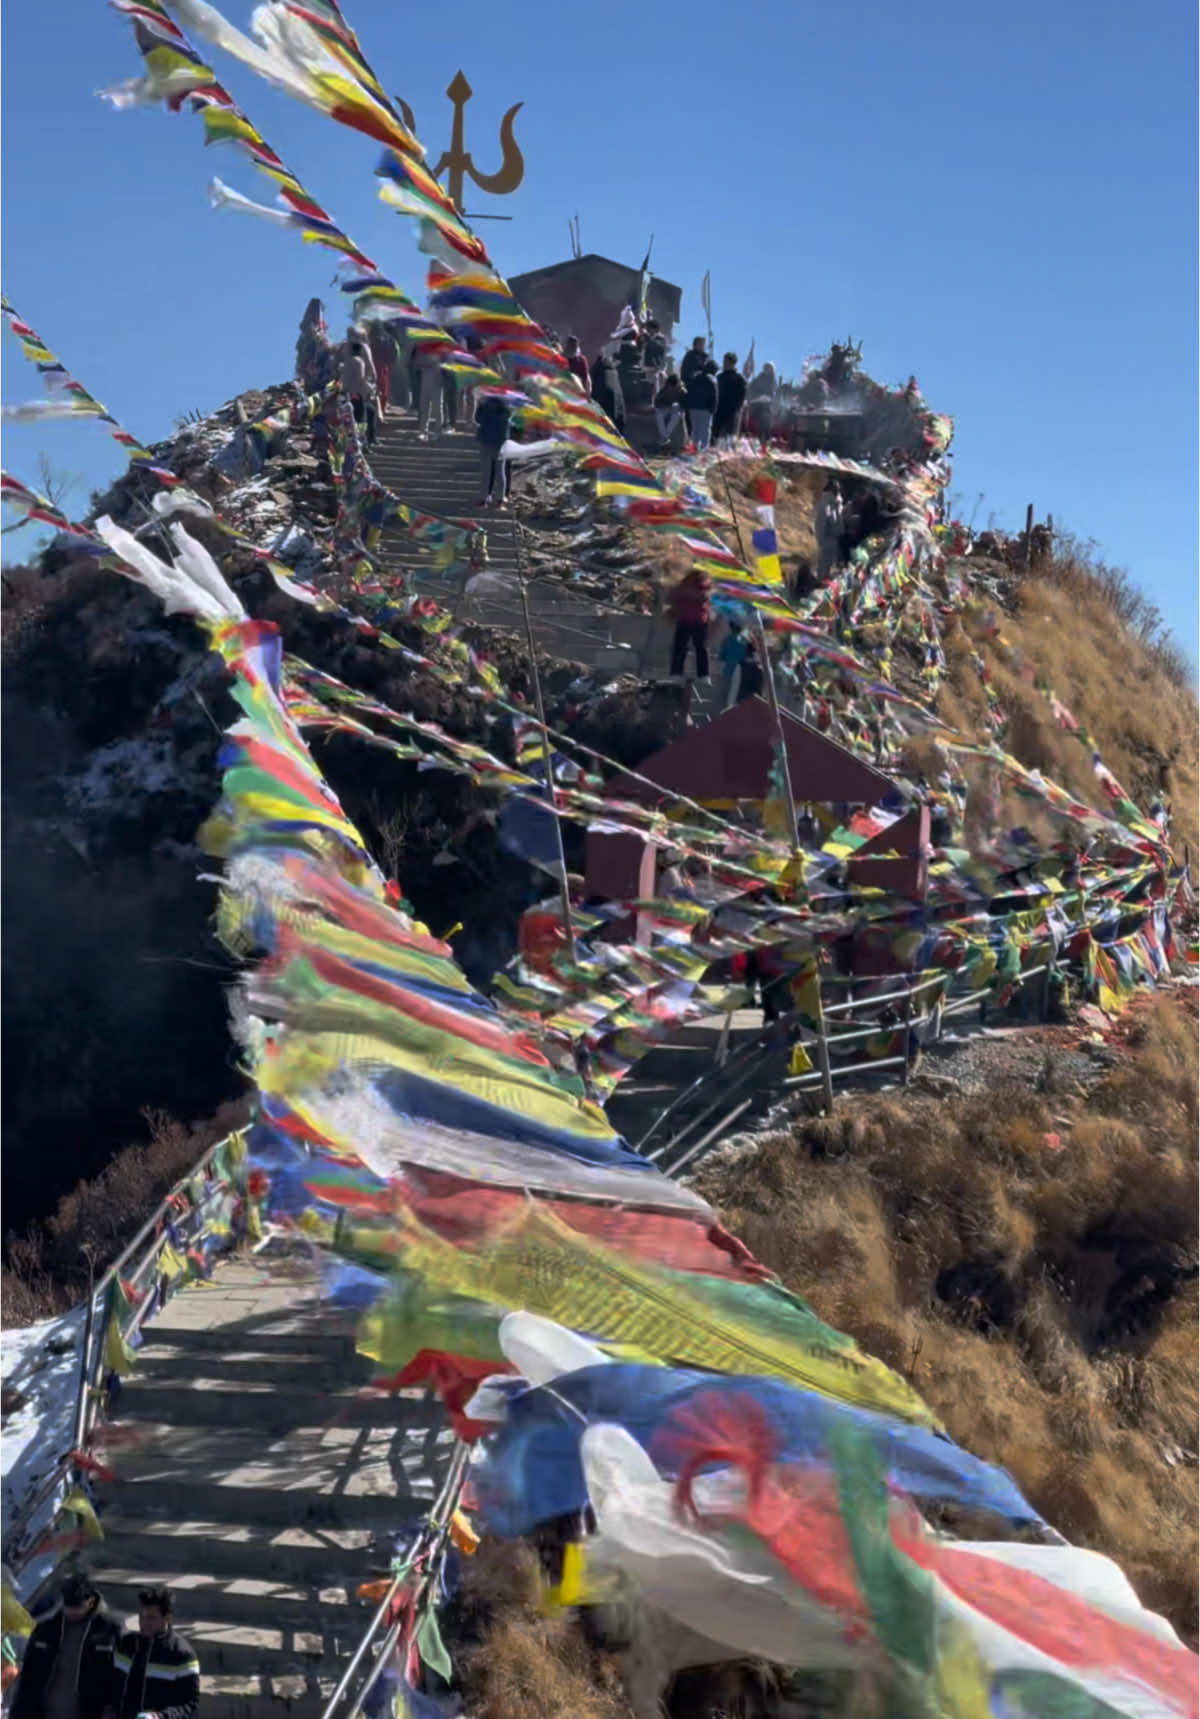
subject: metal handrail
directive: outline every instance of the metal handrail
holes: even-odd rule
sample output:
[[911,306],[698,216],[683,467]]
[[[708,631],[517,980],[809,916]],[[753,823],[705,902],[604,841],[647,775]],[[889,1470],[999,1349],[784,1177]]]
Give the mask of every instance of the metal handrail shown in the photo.
[[[160,1228],[181,1192],[207,1171],[215,1155],[231,1138],[226,1135],[206,1149],[190,1172],[175,1183],[135,1235],[89,1290],[70,1447],[44,1476],[29,1499],[5,1526],[4,1563],[17,1572],[27,1560],[29,1549],[21,1546],[30,1524],[48,1499],[74,1476],[75,1453],[83,1449],[93,1424],[96,1405],[96,1388],[103,1359],[107,1318],[96,1318],[96,1310],[125,1265],[151,1237],[153,1242],[130,1277],[135,1282],[158,1256],[161,1240]],[[137,1330],[147,1317],[152,1297],[148,1291],[134,1319],[121,1335],[125,1337]],[[213,1184],[192,1210],[199,1214],[227,1184]]]
[[[682,1106],[713,1077],[714,1069],[707,1068],[684,1089],[671,1102],[655,1119],[649,1128],[637,1141],[634,1149],[643,1154],[647,1144],[671,1115]],[[720,1067],[719,1071],[722,1076],[726,1076],[761,1047],[772,1029],[766,1027],[758,1036],[732,1053]]]
[[[647,1155],[651,1162],[657,1162],[684,1141],[732,1099],[758,1071],[770,1050],[783,1047],[779,1031],[780,1023],[773,1023],[748,1049],[750,1053],[741,1058],[734,1079],[722,1078],[719,1089],[708,1103],[694,1116],[685,1121],[681,1128],[666,1143]],[[726,1078],[734,1062],[732,1057],[719,1072]]]
[[[321,1719],[332,1719],[385,1624],[388,1628],[369,1674],[357,1693],[345,1719],[354,1719],[384,1670],[399,1638],[402,1622],[390,1623],[390,1614],[396,1599],[410,1575],[416,1558],[424,1551],[428,1551],[427,1565],[414,1595],[414,1606],[418,1604],[426,1591],[432,1571],[446,1540],[466,1472],[468,1447],[459,1441],[441,1491],[426,1519],[425,1527],[407,1563],[395,1574],[377,1606],[356,1650],[321,1713]],[[427,1534],[429,1538],[428,1549],[422,1544]]]

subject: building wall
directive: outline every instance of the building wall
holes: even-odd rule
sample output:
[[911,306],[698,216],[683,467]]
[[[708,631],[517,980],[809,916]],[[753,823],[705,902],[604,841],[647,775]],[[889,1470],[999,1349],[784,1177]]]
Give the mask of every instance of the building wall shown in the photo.
[[[641,278],[639,268],[628,268],[596,255],[511,278],[509,283],[519,302],[530,315],[563,338],[575,333],[590,363],[613,334],[625,305],[637,302]],[[648,297],[649,307],[669,340],[672,336],[681,300],[679,288],[652,278]]]

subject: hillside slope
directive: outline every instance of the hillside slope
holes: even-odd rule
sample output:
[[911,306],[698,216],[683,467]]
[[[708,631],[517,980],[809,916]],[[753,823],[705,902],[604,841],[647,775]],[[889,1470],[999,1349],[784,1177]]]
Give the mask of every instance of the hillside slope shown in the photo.
[[1039,1511],[1071,1541],[1115,1555],[1147,1605],[1166,1614],[1190,1642],[1196,1639],[1197,1159],[1196,993],[1139,1004],[1079,1079],[1086,1029],[1031,1029],[1024,1056],[1009,1044],[983,1078],[955,1078],[953,1060],[901,1096],[847,1095],[832,1118],[809,1120],[706,1165],[695,1181],[733,1230],[826,1318],[905,1373],[943,1419],[951,1436],[1010,1471]]

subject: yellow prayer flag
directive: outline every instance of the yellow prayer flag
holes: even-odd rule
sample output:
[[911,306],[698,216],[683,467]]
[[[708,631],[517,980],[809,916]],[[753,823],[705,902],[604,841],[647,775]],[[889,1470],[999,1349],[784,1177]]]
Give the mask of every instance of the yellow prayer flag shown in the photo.
[[79,1518],[82,1533],[85,1538],[94,1539],[103,1537],[103,1532],[91,1502],[80,1487],[72,1490],[63,1501],[61,1510]]
[[158,1256],[158,1270],[161,1275],[166,1277],[169,1282],[173,1282],[187,1270],[186,1263],[169,1243],[164,1241]]
[[27,1636],[33,1632],[34,1621],[28,1612],[16,1598],[10,1586],[6,1582],[0,1590],[0,1634]]
[[110,1317],[107,1324],[104,1342],[104,1364],[107,1372],[114,1373],[119,1377],[127,1377],[133,1370],[134,1364],[133,1355],[121,1334],[116,1317]]
[[813,1065],[802,1044],[798,1042],[792,1047],[788,1068],[788,1076],[798,1076],[808,1072],[812,1069]]
[[456,1508],[451,1517],[449,1530],[452,1543],[464,1556],[473,1556],[480,1543],[480,1538],[474,1529],[468,1517],[462,1509]]

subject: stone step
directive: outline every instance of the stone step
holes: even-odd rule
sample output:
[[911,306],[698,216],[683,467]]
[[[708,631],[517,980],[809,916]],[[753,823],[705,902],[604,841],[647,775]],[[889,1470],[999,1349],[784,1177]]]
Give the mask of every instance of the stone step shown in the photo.
[[302,1672],[274,1674],[270,1672],[220,1673],[201,1676],[203,1719],[319,1719],[335,1688],[340,1671],[340,1663],[324,1671],[319,1667]]
[[179,1615],[198,1614],[227,1623],[275,1626],[287,1631],[306,1630],[318,1635],[334,1629],[341,1636],[360,1623],[364,1627],[370,1612],[365,1603],[354,1598],[354,1587],[371,1578],[364,1573],[343,1583],[335,1580],[296,1584],[273,1578],[233,1572],[215,1574],[144,1560],[139,1556],[130,1568],[105,1557],[94,1563],[90,1570],[112,1612],[129,1617],[137,1612],[139,1592],[147,1586],[165,1584],[172,1590]]
[[257,1323],[252,1333],[217,1324],[212,1327],[171,1323],[169,1317],[174,1308],[170,1303],[165,1315],[148,1323],[139,1356],[148,1356],[162,1349],[216,1353],[228,1358],[290,1355],[334,1362],[353,1361],[356,1355],[354,1319],[344,1319],[340,1323],[336,1314],[321,1322],[308,1316],[309,1330],[294,1316],[285,1322]]
[[278,1431],[268,1425],[231,1425],[218,1440],[210,1427],[141,1420],[132,1423],[137,1439],[109,1454],[109,1464],[122,1486],[174,1478],[187,1483],[199,1475],[212,1475],[213,1486],[220,1489],[273,1484],[286,1491],[316,1488],[381,1495],[399,1486],[403,1491],[418,1460],[425,1460],[430,1431],[439,1423],[424,1404],[410,1404],[407,1418],[399,1408],[394,1424],[378,1427],[339,1425],[331,1418],[326,1424],[306,1425]]
[[212,1617],[179,1604],[176,1611],[175,1625],[191,1644],[201,1665],[202,1680],[226,1674],[302,1675],[319,1670],[336,1678],[360,1641],[370,1615],[364,1607],[362,1617],[348,1615],[344,1622],[313,1628],[284,1621],[249,1623]]
[[105,1539],[100,1551],[108,1567],[150,1571],[180,1567],[197,1575],[242,1577],[301,1583],[341,1581],[352,1586],[386,1571],[391,1555],[386,1534],[381,1540],[371,1529],[326,1527],[318,1530],[235,1521],[139,1519],[122,1511],[116,1514],[106,1511],[103,1520]]
[[[295,1355],[276,1356],[269,1352],[236,1351],[220,1361],[220,1378],[227,1383],[243,1382],[249,1386],[265,1383],[273,1389],[302,1379],[311,1388],[343,1388],[352,1384],[356,1377],[365,1384],[371,1375],[371,1364],[364,1358],[354,1354],[337,1363],[333,1359],[317,1360],[307,1364]],[[138,1354],[138,1382],[178,1380],[185,1385],[194,1379],[212,1377],[206,1370],[214,1365],[207,1354],[181,1353],[147,1345]]]
[[354,1427],[395,1426],[398,1411],[387,1393],[347,1385],[344,1389],[320,1390],[311,1376],[297,1373],[294,1381],[263,1379],[252,1385],[231,1384],[227,1379],[194,1378],[190,1380],[156,1382],[152,1374],[137,1374],[122,1386],[121,1405],[122,1419],[156,1420],[174,1425],[273,1428],[283,1431],[304,1426],[324,1426],[333,1422]]
[[[156,1518],[175,1515],[182,1519],[196,1519],[217,1514],[234,1522],[309,1527],[368,1527],[376,1530],[407,1519],[411,1499],[397,1497],[394,1476],[385,1495],[346,1488],[336,1492],[318,1487],[282,1486],[276,1473],[257,1480],[196,1479],[193,1473],[183,1477],[167,1473],[155,1478],[142,1478],[122,1488],[121,1507],[123,1516],[142,1514]],[[432,1480],[419,1488],[414,1478],[413,1497],[419,1492],[427,1509],[437,1492]]]
[[372,450],[369,464],[377,478],[384,472],[403,471],[440,477],[452,472],[478,481],[480,466],[478,446],[472,440],[454,438],[443,444],[417,444],[404,448],[378,446]]
[[474,445],[456,442],[444,447],[417,446],[409,450],[386,451],[374,449],[370,463],[373,474],[381,481],[386,481],[385,474],[401,473],[428,481],[479,481],[480,464]]

